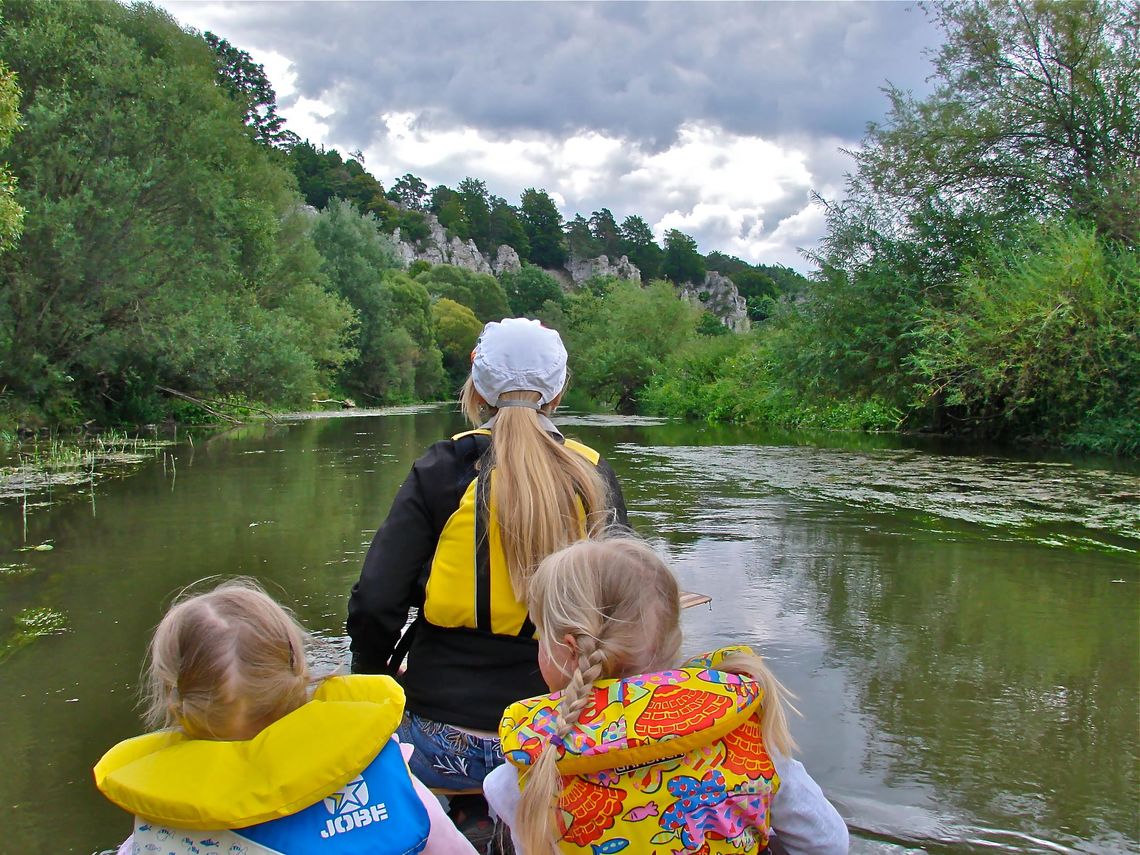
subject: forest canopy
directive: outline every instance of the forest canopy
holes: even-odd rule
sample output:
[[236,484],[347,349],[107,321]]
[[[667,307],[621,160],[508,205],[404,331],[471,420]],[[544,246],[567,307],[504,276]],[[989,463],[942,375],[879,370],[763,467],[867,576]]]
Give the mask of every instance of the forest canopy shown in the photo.
[[[449,398],[466,370],[465,357],[481,323],[513,313],[539,317],[570,341],[576,400],[583,405],[794,427],[927,430],[1125,453],[1140,452],[1140,232],[1140,5],[1093,1],[975,0],[929,6],[944,35],[928,96],[886,86],[886,117],[868,124],[841,198],[817,200],[827,218],[811,276],[715,251],[703,255],[692,235],[668,229],[660,242],[643,216],[608,209],[564,214],[546,188],[528,187],[515,204],[473,175],[450,187],[407,172],[385,183],[368,171],[361,152],[343,154],[290,133],[264,69],[244,50],[213,34],[187,31],[154,6],[6,1],[0,45],[0,431],[23,425],[131,424],[202,417],[183,394],[230,406],[302,407],[329,398],[369,405]],[[497,276],[442,264],[421,248],[436,239],[470,245],[487,260],[509,246],[522,265]],[[753,331],[734,335],[702,304],[715,277],[727,277],[746,304]],[[640,270],[641,284],[598,277],[568,288],[564,264],[601,255],[626,258]]]

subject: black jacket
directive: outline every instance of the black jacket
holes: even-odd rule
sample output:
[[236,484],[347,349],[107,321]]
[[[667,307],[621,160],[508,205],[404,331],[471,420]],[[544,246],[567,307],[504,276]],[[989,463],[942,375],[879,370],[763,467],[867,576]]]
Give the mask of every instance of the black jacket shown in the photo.
[[[440,535],[477,473],[477,463],[491,445],[486,435],[469,434],[435,443],[415,464],[397,494],[387,518],[376,533],[349,601],[347,628],[351,641],[353,673],[397,673],[404,655],[393,656],[411,608],[422,608],[428,575]],[[537,667],[537,643],[532,637],[499,635],[480,629],[435,626],[421,617],[413,625],[407,668],[400,679],[405,688],[408,709],[429,719],[466,727],[495,731],[504,708],[513,701],[548,691]],[[600,458],[597,467],[609,490],[613,521],[618,526],[629,525],[622,493],[611,467]]]

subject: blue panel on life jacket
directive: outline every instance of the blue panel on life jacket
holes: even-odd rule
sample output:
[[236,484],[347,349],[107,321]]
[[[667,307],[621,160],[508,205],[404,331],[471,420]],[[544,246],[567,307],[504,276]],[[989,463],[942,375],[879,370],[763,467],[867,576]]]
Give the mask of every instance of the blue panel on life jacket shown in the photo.
[[413,787],[399,747],[395,742],[389,742],[362,773],[338,792],[295,814],[234,832],[273,851],[289,855],[316,853],[320,855],[356,855],[363,852],[396,855],[421,852],[425,845],[429,830],[429,818]]

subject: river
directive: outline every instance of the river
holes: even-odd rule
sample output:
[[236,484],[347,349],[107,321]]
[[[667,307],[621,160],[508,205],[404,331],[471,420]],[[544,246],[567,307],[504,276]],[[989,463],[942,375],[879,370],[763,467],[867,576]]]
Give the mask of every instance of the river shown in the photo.
[[[771,434],[616,416],[569,415],[559,419],[566,432],[601,450],[620,475],[635,528],[667,554],[684,588],[711,594],[713,602],[683,615],[688,653],[738,641],[758,647],[797,697],[803,716],[792,721],[803,761],[853,829],[853,852],[1140,852],[1140,467],[1111,461],[1014,455],[888,436]],[[428,444],[463,427],[451,408],[427,407],[253,426],[176,447],[130,476],[55,495],[51,504],[24,509],[19,499],[0,503],[0,829],[5,853],[90,853],[113,847],[130,831],[129,818],[102,800],[91,782],[90,767],[106,747],[139,731],[135,693],[146,640],[171,596],[186,584],[217,574],[255,576],[341,651],[346,598],[370,539],[411,463]],[[19,614],[58,630],[41,637],[14,622]]]

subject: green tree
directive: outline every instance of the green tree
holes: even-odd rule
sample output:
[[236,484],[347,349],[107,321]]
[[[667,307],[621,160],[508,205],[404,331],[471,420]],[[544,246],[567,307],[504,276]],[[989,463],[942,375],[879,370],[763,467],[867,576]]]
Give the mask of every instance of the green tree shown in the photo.
[[248,52],[235,48],[228,41],[206,30],[201,36],[215,53],[219,78],[226,91],[244,108],[246,125],[251,128],[256,139],[263,144],[283,148],[288,148],[300,141],[295,134],[284,129],[285,120],[277,114],[276,94],[261,64],[255,63]]
[[600,253],[606,255],[612,262],[622,255],[621,242],[621,236],[612,212],[607,208],[603,208],[599,211],[593,212],[589,219],[589,230]]
[[660,276],[663,252],[656,242],[652,231],[644,219],[636,215],[630,215],[625,218],[619,228],[620,241],[619,246],[621,253],[627,256],[629,260],[639,268],[643,281],[650,281]]
[[481,251],[489,251],[491,234],[491,212],[486,185],[483,181],[466,176],[458,185],[458,196],[468,228],[469,236]]
[[0,53],[21,78],[23,127],[4,152],[19,180],[18,200],[27,211],[20,245],[0,257],[0,386],[40,408],[49,419],[149,420],[162,417],[166,405],[156,386],[201,393],[233,393],[296,404],[304,402],[350,353],[351,310],[326,291],[292,181],[269,149],[254,142],[242,122],[242,111],[216,83],[215,58],[203,40],[183,32],[168,15],[151,6],[107,4],[56,5],[16,0],[5,4],[6,24],[0,31]]
[[429,208],[431,212],[435,214],[440,224],[453,235],[464,241],[471,237],[470,225],[466,218],[466,214],[460,194],[445,185],[437,185],[431,192]]
[[313,227],[313,237],[324,260],[324,270],[333,288],[355,309],[359,316],[358,357],[346,365],[339,381],[348,392],[382,403],[403,402],[434,396],[443,377],[439,352],[434,344],[429,297],[425,288],[400,272],[391,241],[380,232],[374,216],[360,214],[350,202],[334,198]]
[[669,283],[657,282],[643,288],[631,282],[618,279],[604,298],[585,291],[569,302],[562,331],[568,338],[568,347],[575,384],[596,400],[624,412],[635,412],[642,391],[671,352],[693,336],[699,311],[677,297]]
[[769,274],[759,270],[748,267],[732,273],[729,277],[736,286],[740,295],[747,299],[768,297],[775,298],[779,293],[779,287]]
[[600,254],[600,245],[594,238],[590,230],[589,224],[581,214],[577,214],[573,219],[565,225],[566,242],[571,256],[580,259],[594,258]]
[[410,173],[406,173],[396,180],[388,194],[392,200],[413,211],[425,211],[427,206],[428,192],[427,185],[418,177]]
[[416,280],[426,287],[432,296],[449,298],[471,309],[478,319],[483,323],[511,316],[506,295],[500,282],[493,276],[450,265],[439,264],[416,276]]
[[525,260],[547,269],[558,269],[564,265],[567,257],[562,228],[562,217],[553,200],[546,191],[529,188],[522,193],[520,216],[529,244],[530,251]]
[[491,226],[490,251],[496,250],[498,246],[505,244],[513,248],[521,259],[529,258],[530,249],[529,240],[517,210],[501,197],[491,195],[490,199],[491,203],[490,222]]
[[463,384],[470,370],[471,361],[470,355],[484,326],[468,307],[443,296],[432,303],[432,314],[435,326],[435,341],[442,354],[444,368],[447,374],[448,387],[456,390]]
[[1034,227],[1009,249],[994,247],[958,281],[960,296],[954,309],[930,308],[923,312],[916,336],[918,347],[908,361],[925,382],[916,387],[919,407],[936,402],[942,418],[974,433],[1003,439],[1027,435],[1063,442],[1096,435],[1098,450],[1133,453],[1140,451],[1140,331],[1140,263],[1134,251],[1103,245],[1092,226],[1052,226]]
[[937,88],[922,101],[893,86],[886,90],[892,104],[885,124],[870,123],[865,144],[854,154],[858,168],[851,190],[875,205],[913,214],[935,197],[956,212],[980,209],[1015,219],[1028,215],[1070,214],[1093,221],[1104,234],[1137,243],[1140,227],[1140,8],[1134,3],[1094,0],[1054,3],[1027,0],[974,0],[958,3],[941,3],[933,8],[946,37],[935,61]]
[[537,266],[525,264],[519,272],[503,274],[501,280],[509,301],[511,314],[515,316],[536,317],[536,313],[549,301],[556,303],[561,302],[564,296],[558,281],[548,273]]
[[[24,211],[15,198],[16,183],[11,173],[4,165],[0,164],[0,253],[11,247],[19,237]],[[0,149],[5,148],[11,141],[13,135],[19,126],[19,116],[18,109],[20,92],[15,76],[4,64],[0,62]]]
[[698,250],[696,241],[690,236],[675,229],[670,229],[665,236],[665,249],[662,265],[662,274],[676,284],[690,283],[699,284],[705,280],[705,263]]
[[737,257],[714,250],[705,257],[706,266],[709,271],[714,271],[733,278],[735,274],[753,269],[752,265]]

